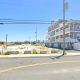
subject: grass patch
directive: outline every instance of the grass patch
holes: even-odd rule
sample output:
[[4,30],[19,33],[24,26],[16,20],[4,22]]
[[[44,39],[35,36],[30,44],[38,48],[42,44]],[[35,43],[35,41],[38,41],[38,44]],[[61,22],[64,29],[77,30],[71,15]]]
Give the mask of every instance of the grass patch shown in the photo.
[[51,53],[58,53],[58,50],[53,49],[52,51],[51,49]]
[[15,54],[19,54],[19,52],[18,51],[8,51],[3,54],[5,55]]
[[41,53],[39,54],[46,54],[48,52],[44,50],[43,50],[39,52]]
[[31,54],[31,51],[24,51],[24,54]]
[[32,54],[38,54],[38,53],[34,48],[32,51]]
[[51,53],[62,53],[62,50],[58,49],[53,49],[52,48]]
[[1,51],[0,54],[1,56]]
[[12,53],[8,52],[5,52],[4,55],[10,55]]

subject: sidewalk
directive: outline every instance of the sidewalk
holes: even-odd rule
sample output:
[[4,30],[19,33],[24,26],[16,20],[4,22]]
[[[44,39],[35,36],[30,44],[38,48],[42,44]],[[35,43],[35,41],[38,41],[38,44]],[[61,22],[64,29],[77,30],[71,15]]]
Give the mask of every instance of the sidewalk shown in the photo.
[[80,51],[71,50],[67,50],[69,51],[66,51],[67,55],[76,55],[74,56],[78,55],[76,56],[80,55]]
[[80,56],[80,53],[67,53],[67,55],[74,56]]

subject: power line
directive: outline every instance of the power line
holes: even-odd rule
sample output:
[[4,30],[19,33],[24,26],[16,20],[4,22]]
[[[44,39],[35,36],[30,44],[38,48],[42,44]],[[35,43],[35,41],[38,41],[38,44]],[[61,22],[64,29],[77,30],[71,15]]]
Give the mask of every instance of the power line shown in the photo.
[[36,40],[36,45],[37,43],[37,32],[38,34],[37,29],[37,25],[36,28],[35,36]]
[[6,34],[6,50],[7,48],[7,42],[8,34]]
[[50,24],[52,23],[48,23],[40,22],[0,22],[0,24]]
[[8,19],[0,19],[0,24],[51,24],[53,22],[51,21],[39,20],[20,20]]
[[21,20],[13,19],[0,19],[1,22],[1,20],[8,21],[38,21],[45,22],[49,22],[51,21],[43,20],[23,20],[19,19]]

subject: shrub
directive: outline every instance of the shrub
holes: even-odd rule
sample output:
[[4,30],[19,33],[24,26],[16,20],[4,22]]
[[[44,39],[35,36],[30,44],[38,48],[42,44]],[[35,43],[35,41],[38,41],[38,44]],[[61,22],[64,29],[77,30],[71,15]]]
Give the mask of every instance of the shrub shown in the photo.
[[15,54],[19,54],[19,52],[18,51],[8,51],[3,54],[5,55]]
[[34,49],[33,48],[32,54],[38,54],[38,52]]
[[10,55],[10,52],[5,52],[4,55]]
[[46,54],[48,52],[46,51],[40,51],[40,54]]
[[51,50],[51,53],[58,53],[58,50]]
[[24,51],[24,54],[31,54],[31,51]]
[[1,56],[1,51],[0,54]]

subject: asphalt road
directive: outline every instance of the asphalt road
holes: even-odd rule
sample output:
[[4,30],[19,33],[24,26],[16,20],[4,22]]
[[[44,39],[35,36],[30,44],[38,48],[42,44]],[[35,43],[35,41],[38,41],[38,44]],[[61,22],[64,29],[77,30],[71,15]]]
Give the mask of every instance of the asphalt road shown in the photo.
[[80,56],[65,56],[67,57],[63,57],[56,59],[53,57],[33,58],[0,58],[0,80],[80,80]]

